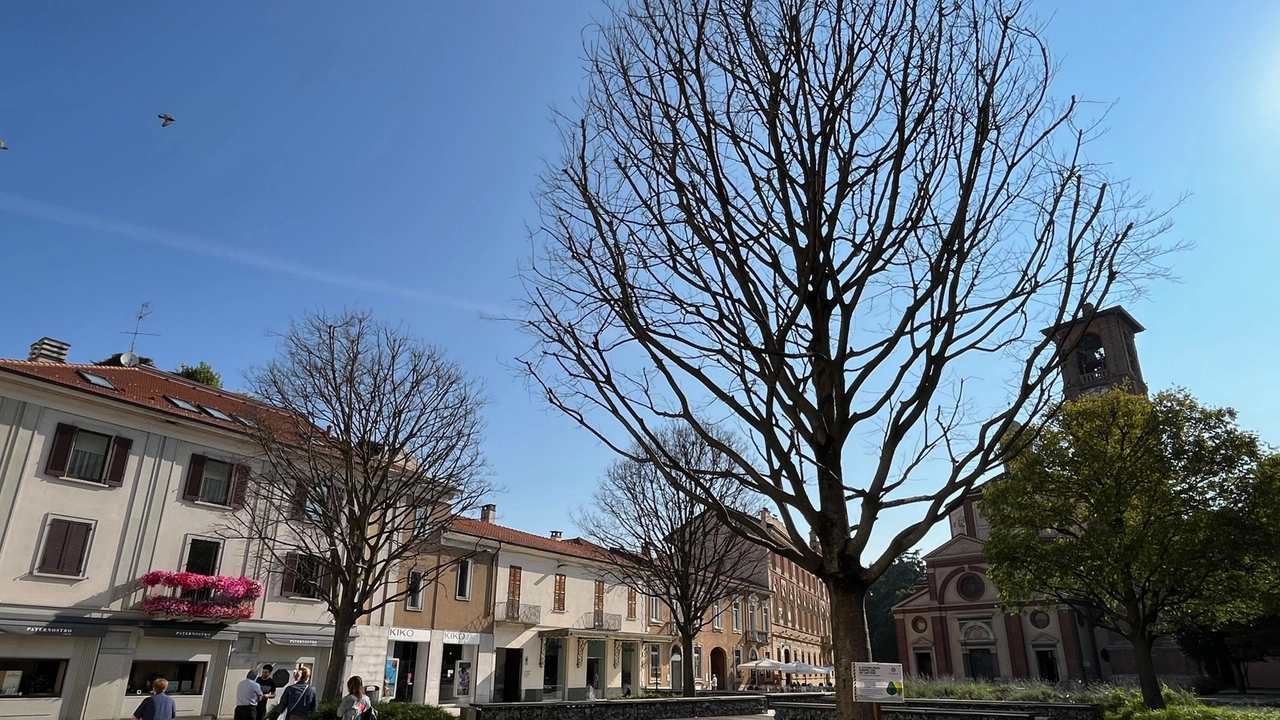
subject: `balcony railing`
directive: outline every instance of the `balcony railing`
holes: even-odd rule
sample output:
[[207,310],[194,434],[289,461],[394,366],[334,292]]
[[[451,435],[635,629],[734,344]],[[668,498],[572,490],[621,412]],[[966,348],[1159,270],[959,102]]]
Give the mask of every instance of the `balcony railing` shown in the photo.
[[743,634],[747,643],[764,644],[769,643],[769,632],[766,630],[748,630]]
[[586,629],[612,631],[620,631],[622,624],[622,618],[621,614],[613,613],[607,613],[600,611],[594,611],[585,613],[581,621],[581,627]]
[[530,625],[537,625],[541,619],[541,609],[540,605],[523,604],[516,601],[502,601],[495,604],[495,621],[500,622],[506,622]]
[[146,595],[141,603],[140,609],[158,618],[192,619],[214,622],[227,622],[251,618],[254,613],[254,601],[263,595],[263,584],[250,578],[230,576],[214,576],[185,572],[152,571],[139,578],[139,585],[146,589]]

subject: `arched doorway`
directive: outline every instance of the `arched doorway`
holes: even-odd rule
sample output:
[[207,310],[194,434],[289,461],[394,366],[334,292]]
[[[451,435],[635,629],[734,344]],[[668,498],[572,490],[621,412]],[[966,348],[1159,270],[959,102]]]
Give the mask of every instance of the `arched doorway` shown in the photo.
[[[791,657],[791,652],[789,648],[784,648],[782,652],[782,657],[781,659],[783,663],[788,664],[792,662]],[[789,686],[792,681],[792,673],[786,673],[784,683]]]
[[713,680],[712,685],[712,689],[717,691],[724,690],[729,684],[728,680],[730,676],[727,665],[727,657],[725,651],[721,648],[717,647],[712,649],[710,656],[710,667]]
[[679,691],[683,689],[682,655],[679,649],[673,647],[670,659],[670,686],[672,690]]

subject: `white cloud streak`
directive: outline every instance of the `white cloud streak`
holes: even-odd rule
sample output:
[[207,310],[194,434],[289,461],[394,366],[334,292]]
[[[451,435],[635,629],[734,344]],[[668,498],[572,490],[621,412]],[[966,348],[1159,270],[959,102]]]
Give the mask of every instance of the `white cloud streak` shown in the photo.
[[128,238],[140,242],[213,258],[256,269],[347,288],[372,292],[451,308],[495,315],[505,314],[502,308],[447,296],[433,294],[376,280],[358,277],[298,263],[287,259],[268,256],[185,235],[90,215],[69,208],[37,201],[0,191],[0,211],[66,226],[81,228]]

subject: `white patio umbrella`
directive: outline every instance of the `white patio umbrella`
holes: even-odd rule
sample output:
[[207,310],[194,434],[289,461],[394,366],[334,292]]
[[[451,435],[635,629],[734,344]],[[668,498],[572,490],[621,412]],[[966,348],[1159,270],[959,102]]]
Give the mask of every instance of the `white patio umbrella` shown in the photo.
[[790,668],[783,671],[796,674],[809,675],[829,675],[833,674],[833,668],[812,665],[807,663],[799,662],[790,664]]
[[784,664],[772,659],[760,659],[762,660],[751,661],[742,663],[736,666],[739,669],[765,671],[784,670]]

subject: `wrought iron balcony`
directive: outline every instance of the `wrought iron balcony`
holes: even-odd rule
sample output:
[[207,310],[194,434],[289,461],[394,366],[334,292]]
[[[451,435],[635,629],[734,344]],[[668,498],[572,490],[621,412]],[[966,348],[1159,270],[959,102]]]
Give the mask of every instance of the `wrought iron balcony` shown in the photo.
[[495,604],[495,621],[531,625],[537,625],[541,619],[541,607],[538,605],[524,604],[517,601],[501,601]]
[[606,613],[602,611],[595,611],[584,614],[581,622],[581,627],[585,629],[612,631],[620,631],[622,624],[622,618],[621,614],[613,613]]
[[765,630],[747,630],[744,634],[745,641],[749,643],[760,644],[767,644],[769,641],[769,631]]

